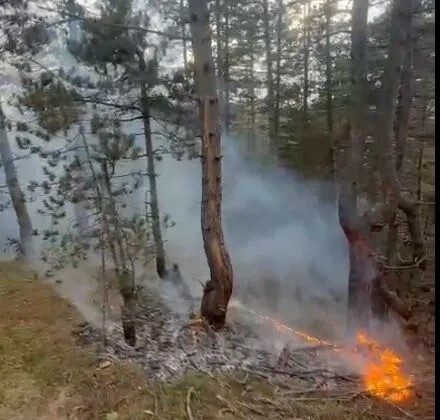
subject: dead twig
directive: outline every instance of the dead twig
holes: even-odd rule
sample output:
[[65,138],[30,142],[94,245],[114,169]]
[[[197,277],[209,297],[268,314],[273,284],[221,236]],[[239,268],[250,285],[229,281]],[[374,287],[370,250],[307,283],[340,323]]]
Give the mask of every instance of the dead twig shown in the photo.
[[191,386],[188,390],[186,398],[186,409],[188,420],[194,420],[191,410],[190,404],[191,402],[191,397],[192,395],[195,391],[194,387]]

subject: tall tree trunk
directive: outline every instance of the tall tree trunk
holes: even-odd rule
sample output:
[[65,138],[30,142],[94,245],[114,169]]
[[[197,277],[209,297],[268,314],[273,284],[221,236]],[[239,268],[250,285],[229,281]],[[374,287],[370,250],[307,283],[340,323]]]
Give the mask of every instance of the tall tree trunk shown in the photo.
[[252,156],[254,156],[256,139],[255,140],[256,119],[255,96],[255,58],[254,53],[255,33],[253,29],[249,33],[249,41],[250,66],[249,70],[250,84],[249,90],[250,110],[250,135],[248,149],[248,153]]
[[225,244],[222,226],[221,213],[222,190],[221,183],[221,146],[217,91],[215,81],[214,65],[211,48],[211,30],[209,24],[209,14],[206,0],[189,0],[192,40],[195,64],[195,75],[196,89],[199,105],[199,114],[202,131],[201,159],[202,165],[202,188],[201,221],[203,239],[205,252],[210,270],[211,278],[205,285],[201,306],[201,315],[215,328],[220,328],[224,325],[229,301],[232,293],[233,275],[231,261]]
[[274,116],[274,136],[278,145],[278,140],[280,120],[280,93],[281,71],[282,42],[282,24],[283,4],[283,0],[277,0],[277,19],[276,42],[276,63],[275,86],[275,93]]
[[[89,167],[95,186],[96,197],[95,200],[97,210],[101,220],[101,225],[107,240],[105,241],[109,246],[118,282],[119,291],[123,299],[124,306],[121,309],[121,319],[125,340],[130,346],[135,346],[136,342],[135,321],[134,279],[134,273],[130,273],[126,265],[126,260],[122,243],[121,234],[118,221],[109,178],[106,165],[102,165],[104,176],[105,187],[109,196],[111,206],[111,210],[115,233],[112,234],[107,217],[107,212],[102,191],[99,185],[99,180],[93,165],[87,140],[81,127],[80,132]],[[100,250],[104,253],[104,248]],[[103,277],[101,281],[105,281]]]
[[16,215],[19,227],[20,245],[24,258],[32,258],[34,255],[32,232],[33,231],[30,217],[27,208],[25,198],[18,179],[13,160],[13,156],[10,147],[7,135],[5,117],[0,102],[0,157],[4,168],[6,184],[11,198],[12,205]]
[[217,78],[219,94],[219,106],[221,118],[222,123],[224,124],[225,113],[224,106],[224,91],[223,68],[224,64],[223,53],[223,40],[222,36],[223,32],[222,21],[222,15],[221,0],[215,0],[215,15],[216,37],[216,47],[217,53],[216,58],[217,74]]
[[334,144],[333,131],[333,113],[332,70],[331,47],[331,30],[332,8],[332,0],[327,0],[325,7],[325,39],[326,75],[326,110],[327,128],[329,147],[329,158],[330,176],[334,179],[336,187],[336,174],[337,170],[336,166],[336,145]]
[[[394,0],[392,12],[391,31],[391,37],[387,60],[384,72],[382,98],[378,108],[378,122],[377,143],[380,150],[382,178],[384,188],[387,194],[386,200],[389,205],[387,214],[392,215],[398,209],[402,210],[407,218],[409,230],[412,238],[415,260],[422,258],[425,252],[420,209],[417,204],[402,196],[399,178],[396,168],[396,158],[392,141],[396,101],[401,75],[401,67],[410,47],[410,39],[412,32],[412,19],[414,11],[414,0]],[[408,125],[408,121],[402,123]],[[408,112],[406,117],[410,117]]]
[[338,207],[340,224],[347,238],[349,249],[349,262],[350,266],[348,286],[347,331],[349,335],[359,328],[369,328],[370,295],[372,279],[371,264],[368,254],[370,247],[368,229],[360,224],[361,221],[357,213],[357,203],[359,191],[359,183],[365,147],[365,122],[364,118],[367,112],[366,98],[367,94],[367,34],[368,0],[353,0],[352,15],[351,48],[351,79],[350,128],[350,147],[346,153],[341,182]]
[[123,299],[123,305],[121,308],[121,317],[125,341],[131,346],[135,346],[136,342],[135,326],[136,316],[135,285],[133,270],[129,270],[128,265],[129,256],[126,252],[126,248],[124,243],[123,232],[120,225],[118,212],[114,198],[109,174],[106,161],[104,160],[101,165],[104,177],[104,181],[107,193],[109,204],[111,218],[113,223],[115,240],[119,256],[120,270],[116,272],[118,281],[119,290]]
[[306,6],[304,8],[304,72],[303,79],[304,77],[303,96],[303,127],[305,131],[308,127],[309,121],[309,113],[308,109],[309,91],[309,65],[310,43],[310,0],[307,0]]
[[266,66],[266,87],[267,91],[266,102],[266,110],[268,117],[269,134],[269,138],[272,149],[275,149],[274,138],[273,110],[274,104],[274,88],[273,84],[272,61],[272,51],[271,40],[270,23],[269,4],[268,0],[263,0],[263,15],[264,35]]
[[230,96],[230,65],[229,42],[229,37],[230,25],[229,21],[230,17],[230,0],[224,0],[225,12],[224,35],[224,65],[223,69],[224,81],[224,89],[225,123],[225,132],[229,134],[231,121]]
[[[150,121],[149,99],[144,81],[141,81],[140,89],[141,91],[141,99],[142,113],[147,159],[147,167],[150,190],[150,203],[152,226],[152,230],[155,248],[156,264],[156,269],[158,276],[162,279],[164,279],[166,274],[166,267],[165,252],[161,229],[156,177],[154,154]],[[146,64],[142,53],[140,50],[137,54],[139,59],[139,69],[143,75],[146,71]]]
[[184,68],[185,78],[186,80],[188,69],[188,65],[186,37],[186,16],[185,9],[184,0],[180,0],[179,6],[180,8],[180,24],[181,28],[182,44],[183,52]]
[[326,19],[325,24],[325,35],[326,41],[325,45],[326,67],[326,106],[327,128],[328,133],[330,138],[331,138],[333,131],[333,110],[332,87],[332,71],[331,48],[331,37],[330,33],[331,29],[331,20],[332,16],[331,7],[331,0],[327,0],[325,12]]
[[401,80],[400,93],[396,113],[396,127],[395,131],[396,153],[396,169],[398,173],[400,173],[406,152],[406,146],[409,128],[410,117],[413,95],[413,57],[412,28],[410,28],[406,43],[407,43],[406,48],[403,67],[401,74]]

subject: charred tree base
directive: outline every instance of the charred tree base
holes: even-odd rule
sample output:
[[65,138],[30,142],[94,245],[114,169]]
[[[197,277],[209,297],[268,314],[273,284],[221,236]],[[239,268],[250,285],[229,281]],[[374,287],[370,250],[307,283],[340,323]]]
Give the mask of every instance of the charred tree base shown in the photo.
[[156,256],[156,271],[160,279],[165,279],[167,272],[165,262],[165,258],[161,256]]
[[221,290],[216,289],[212,280],[209,280],[205,285],[201,305],[201,317],[215,330],[221,329],[225,326],[226,318],[226,308],[224,304],[222,304],[223,299],[221,297]]
[[136,336],[135,321],[135,317],[133,312],[133,308],[129,306],[124,306],[121,308],[122,328],[123,326],[124,339],[127,344],[133,347],[136,345]]

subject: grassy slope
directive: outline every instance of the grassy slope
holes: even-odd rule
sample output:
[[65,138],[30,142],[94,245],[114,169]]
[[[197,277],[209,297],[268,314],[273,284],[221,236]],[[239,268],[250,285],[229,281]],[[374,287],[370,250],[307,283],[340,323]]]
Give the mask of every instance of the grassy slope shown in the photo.
[[315,398],[306,401],[302,399],[279,400],[274,394],[274,386],[261,379],[248,379],[242,382],[236,377],[213,377],[205,375],[191,374],[172,383],[157,385],[148,385],[141,373],[133,366],[112,364],[101,369],[93,347],[78,344],[72,333],[82,320],[73,307],[58,297],[51,288],[41,283],[27,270],[17,263],[0,263],[0,420],[73,419],[183,419],[188,418],[185,403],[190,387],[195,389],[190,404],[194,419],[230,419],[234,418],[255,419],[271,417],[289,419],[346,419],[391,418],[371,399],[350,400],[339,403],[334,400]]

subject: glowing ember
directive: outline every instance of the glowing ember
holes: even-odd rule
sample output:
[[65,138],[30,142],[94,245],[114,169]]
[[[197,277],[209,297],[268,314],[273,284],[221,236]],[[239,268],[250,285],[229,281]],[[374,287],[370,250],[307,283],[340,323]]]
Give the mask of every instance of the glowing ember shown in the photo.
[[367,353],[367,363],[363,379],[366,390],[372,394],[385,399],[395,402],[401,402],[410,398],[413,394],[413,380],[405,374],[402,369],[403,361],[394,350],[387,348],[382,348],[378,343],[361,332],[357,337],[358,346],[362,349],[365,349]]
[[290,327],[282,323],[271,317],[259,314],[251,309],[243,306],[237,301],[234,302],[253,315],[272,324],[277,331],[282,332],[286,332],[295,335],[312,344],[329,346],[335,352],[343,354],[347,357],[351,357],[356,354],[362,354],[367,361],[363,377],[364,386],[366,390],[373,395],[394,402],[402,402],[412,397],[414,392],[412,379],[403,372],[403,361],[394,350],[382,347],[378,342],[369,337],[363,332],[358,332],[357,339],[356,348],[343,348],[333,343],[318,338],[296,329]]

